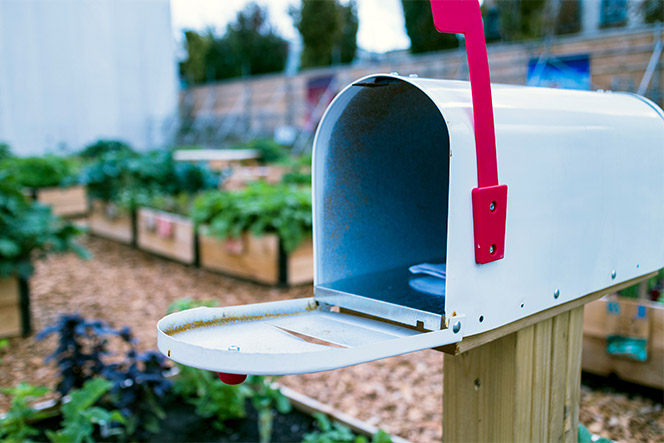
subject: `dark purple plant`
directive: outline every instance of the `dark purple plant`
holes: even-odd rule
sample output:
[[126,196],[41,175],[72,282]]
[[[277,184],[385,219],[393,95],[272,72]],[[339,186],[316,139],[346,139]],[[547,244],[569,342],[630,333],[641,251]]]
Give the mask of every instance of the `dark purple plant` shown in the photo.
[[[77,314],[61,315],[55,324],[43,330],[36,338],[40,340],[54,333],[58,334],[58,346],[54,352],[46,358],[46,362],[55,360],[60,372],[60,380],[57,389],[63,396],[72,389],[82,387],[86,381],[95,377],[102,377],[112,382],[113,386],[109,394],[101,399],[100,404],[108,408],[117,409],[125,416],[127,436],[140,439],[158,431],[160,422],[166,416],[160,406],[161,400],[170,390],[171,382],[165,378],[166,362],[160,353],[152,351],[141,353],[136,348],[137,341],[128,327],[116,330],[100,320],[87,320]],[[129,347],[122,361],[110,363],[103,361],[110,353],[107,348],[109,337],[117,337]]]

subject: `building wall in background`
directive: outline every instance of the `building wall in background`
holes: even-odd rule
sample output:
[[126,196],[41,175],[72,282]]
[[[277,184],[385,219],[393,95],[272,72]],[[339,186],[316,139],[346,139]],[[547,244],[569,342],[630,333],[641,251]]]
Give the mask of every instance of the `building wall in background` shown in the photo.
[[164,127],[177,111],[177,75],[169,0],[2,0],[0,4],[0,141],[8,142],[16,154],[27,155],[61,150],[74,151],[99,138],[120,138],[142,150],[165,143]]

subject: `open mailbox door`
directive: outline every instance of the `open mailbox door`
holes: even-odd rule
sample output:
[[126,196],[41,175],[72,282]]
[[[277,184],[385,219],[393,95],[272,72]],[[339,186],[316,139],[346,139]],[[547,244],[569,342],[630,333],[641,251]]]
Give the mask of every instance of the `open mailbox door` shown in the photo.
[[[322,371],[449,344],[664,268],[664,175],[664,112],[648,99],[632,94],[489,85],[486,55],[477,0],[432,2],[436,26],[442,31],[466,33],[472,83],[380,74],[367,76],[346,87],[331,103],[319,125],[314,143],[313,176],[315,281],[313,298],[220,308],[198,308],[169,315],[158,323],[158,347],[165,355],[182,364],[230,374],[276,375]],[[474,20],[458,28],[440,18],[444,9],[468,13]]]

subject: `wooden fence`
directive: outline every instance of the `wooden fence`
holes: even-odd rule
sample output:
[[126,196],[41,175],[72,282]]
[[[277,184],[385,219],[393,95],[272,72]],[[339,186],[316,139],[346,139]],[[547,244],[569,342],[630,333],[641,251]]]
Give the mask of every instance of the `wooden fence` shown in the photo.
[[[184,123],[180,130],[179,142],[218,145],[226,141],[274,134],[276,127],[291,126],[310,134],[327,102],[327,98],[316,108],[308,95],[308,83],[317,78],[332,78],[328,92],[332,95],[354,80],[367,74],[383,72],[398,72],[403,75],[416,74],[421,77],[466,80],[468,75],[465,53],[462,49],[419,55],[399,53],[386,57],[385,61],[373,64],[352,65],[306,70],[291,76],[281,74],[231,80],[190,88],[183,91],[180,98],[180,108]],[[645,95],[660,105],[664,106],[664,57],[653,58],[664,37],[664,29],[659,25],[630,30],[615,30],[558,38],[550,42],[497,43],[487,45],[493,83],[526,84],[529,61],[587,54],[590,61],[590,89],[598,89],[637,92],[650,63],[654,68]]]

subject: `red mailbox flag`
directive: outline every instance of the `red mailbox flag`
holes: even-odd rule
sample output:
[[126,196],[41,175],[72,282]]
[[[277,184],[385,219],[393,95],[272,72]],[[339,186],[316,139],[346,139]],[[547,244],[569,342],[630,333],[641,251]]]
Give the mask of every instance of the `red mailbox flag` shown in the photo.
[[480,7],[478,0],[431,0],[431,4],[435,28],[440,32],[463,34],[465,38],[470,78],[473,109],[474,128],[476,147],[478,186],[472,190],[472,198],[475,246],[475,261],[480,265],[504,258],[507,193],[507,186],[499,184],[498,177],[493,114],[490,79],[487,53]]

